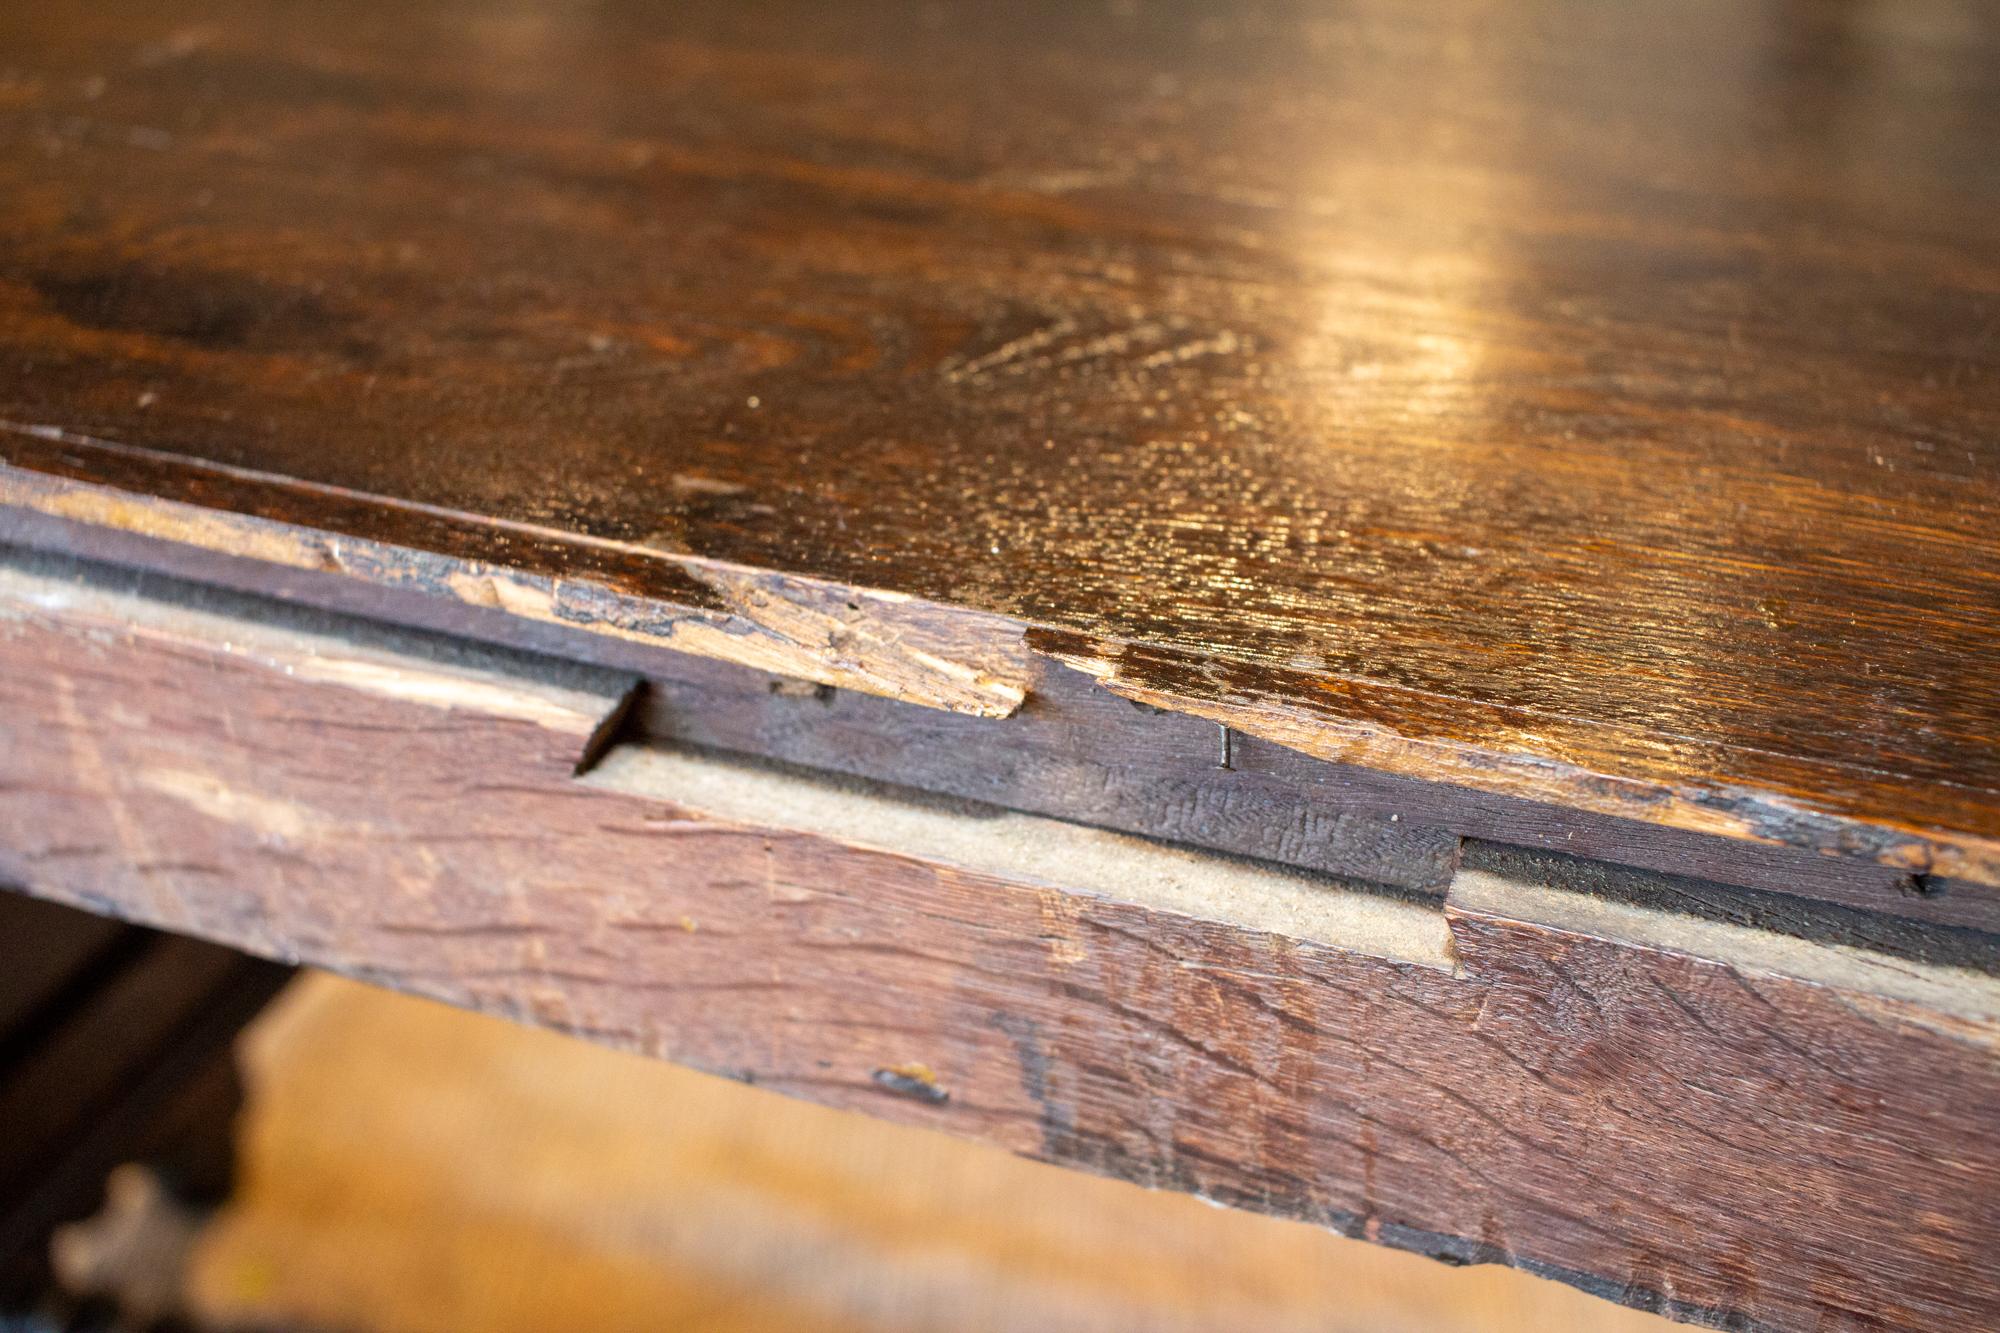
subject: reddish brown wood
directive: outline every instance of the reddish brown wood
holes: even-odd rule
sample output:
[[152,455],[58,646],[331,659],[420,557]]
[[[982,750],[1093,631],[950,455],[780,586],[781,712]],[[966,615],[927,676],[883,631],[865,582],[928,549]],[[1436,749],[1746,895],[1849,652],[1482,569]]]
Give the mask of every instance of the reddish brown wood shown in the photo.
[[571,772],[596,718],[616,697],[526,659],[437,659],[394,639],[339,650],[247,619],[162,618],[125,594],[82,594],[47,581],[10,584],[0,625],[0,875],[34,891],[639,1049],[811,1098],[950,1130],[1044,1158],[1289,1216],[1454,1259],[1518,1263],[1638,1304],[1729,1327],[1932,1329],[2000,1320],[2000,1021],[1633,942],[1592,924],[1557,925],[1460,903],[1445,908],[1458,974],[797,834],[693,820],[670,804],[576,783]]
[[1698,833],[1636,816],[1619,818],[1562,799],[1528,800],[1313,757],[1257,736],[1231,731],[1231,768],[1219,769],[1217,723],[1118,696],[1054,659],[1026,664],[1027,704],[1003,720],[799,680],[600,632],[588,625],[544,622],[426,592],[427,582],[396,588],[323,569],[292,568],[27,512],[0,510],[0,538],[52,555],[169,571],[182,580],[593,664],[645,678],[646,687],[627,723],[634,734],[798,764],[1293,864],[1426,893],[1441,892],[1461,837],[1532,847],[1785,894],[1816,904],[1991,932],[2000,931],[2000,889],[1973,881],[1914,874],[1861,857],[1831,857],[1816,849]]
[[[1020,627],[1133,694],[1370,767],[2000,884],[2000,380],[1999,28],[1982,8],[1932,0],[1869,8],[1734,3],[1485,5],[984,6],[968,3],[591,5],[444,0],[417,18],[388,0],[58,0],[0,12],[0,483],[6,503],[87,510],[89,520],[491,601],[634,635],[784,647],[795,671],[975,712],[1014,706]],[[772,629],[757,577],[834,616],[852,587],[908,594],[971,629],[887,660]],[[881,603],[852,623],[891,644],[909,627]],[[169,500],[291,526],[216,527]],[[55,477],[80,482],[90,500],[48,499]]]

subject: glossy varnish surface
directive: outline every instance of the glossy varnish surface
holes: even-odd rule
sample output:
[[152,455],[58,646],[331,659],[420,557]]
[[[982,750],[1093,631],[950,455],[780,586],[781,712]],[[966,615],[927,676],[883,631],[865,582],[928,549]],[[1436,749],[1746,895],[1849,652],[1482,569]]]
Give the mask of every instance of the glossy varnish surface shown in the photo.
[[[1924,872],[1939,846],[2000,841],[2000,18],[1980,4],[1504,6],[461,3],[61,1],[0,12],[0,419],[0,457],[16,466],[449,554],[470,525],[525,562],[686,604],[687,556],[801,575],[1031,621],[1038,645],[1153,701],[1185,702],[1313,750],[1313,734],[1389,736],[1459,783],[1500,767],[1692,806],[1717,827],[1842,849],[1841,819],[1889,832],[1857,850]],[[1836,819],[1796,837],[1788,811]]]

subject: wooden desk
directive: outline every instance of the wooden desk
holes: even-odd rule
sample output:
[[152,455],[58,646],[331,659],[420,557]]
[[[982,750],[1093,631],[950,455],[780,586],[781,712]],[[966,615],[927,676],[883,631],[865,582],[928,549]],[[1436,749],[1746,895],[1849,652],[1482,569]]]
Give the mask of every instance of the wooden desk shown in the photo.
[[557,1026],[750,1080],[1452,1258],[1516,1262],[1643,1306],[1729,1326],[1926,1328],[2000,1321],[2000,989],[2000,119],[2000,21],[1977,5],[1105,6],[607,4],[64,0],[0,13],[0,535],[14,544],[0,623],[0,876],[39,893]]

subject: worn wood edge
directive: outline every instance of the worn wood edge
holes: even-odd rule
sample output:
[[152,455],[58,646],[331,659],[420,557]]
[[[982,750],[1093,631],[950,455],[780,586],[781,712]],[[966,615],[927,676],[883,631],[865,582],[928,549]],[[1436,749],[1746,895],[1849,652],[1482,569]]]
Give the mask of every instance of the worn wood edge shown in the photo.
[[1455,875],[1444,904],[1447,918],[1475,915],[1643,949],[1673,952],[1731,968],[1740,974],[1783,977],[1841,992],[1846,1001],[1991,1050],[2000,1051],[2000,977],[1960,967],[1922,962],[1850,944],[1813,940],[1775,931],[1601,897],[1558,886],[1511,878],[1482,869],[1463,868]]
[[[909,763],[905,750],[888,772],[871,765],[821,764],[763,748],[755,739],[682,735],[678,722],[660,722],[661,684],[670,695],[684,681],[730,682],[746,691],[832,702],[839,691],[751,671],[734,664],[596,634],[583,627],[520,620],[505,613],[412,589],[388,588],[321,571],[303,571],[0,506],[0,546],[76,562],[78,568],[115,567],[159,573],[163,586],[192,585],[515,651],[526,651],[645,676],[650,683],[633,714],[633,734],[843,771],[904,786],[927,787],[923,762]],[[1817,851],[1633,822],[1382,771],[1337,764],[1235,732],[1231,749],[1253,782],[1263,776],[1259,748],[1347,782],[1371,775],[1397,789],[1377,814],[1429,822],[1467,837],[1561,850],[1568,844],[1538,839],[1495,812],[1515,808],[1532,819],[1555,819],[1581,836],[1594,826],[1595,855],[1668,873],[1686,873],[1848,906],[1868,912],[1992,931],[1995,909],[1982,887],[1969,881],[1922,883],[1914,875],[1863,857],[1829,858]],[[1189,735],[1212,761],[1217,753],[1216,725],[1196,716],[1131,705],[1084,673],[1046,656],[1036,663],[1031,705],[1019,722],[1049,737],[1050,703],[1060,714],[1067,699],[1099,694],[1119,717],[1160,714],[1193,725]],[[847,695],[928,728],[920,715],[962,717],[977,727],[951,748],[983,768],[985,737],[1005,746],[1015,721],[980,719],[848,690]],[[1683,857],[1780,855],[1793,867],[1782,885],[1766,884],[1757,869],[1697,868],[1680,859],[1628,855],[1651,841],[1655,830],[1673,836]],[[1076,817],[1065,810],[994,799],[946,784],[943,791],[1062,818]],[[1320,866],[1376,883],[1416,885],[1394,874]],[[1150,827],[1127,827],[1125,831],[1210,846],[1209,840]],[[1071,736],[1047,749],[1052,757],[1091,743],[1088,736]],[[1428,882],[1441,896],[1449,878],[1448,866]],[[1256,856],[1267,853],[1224,845],[1218,849]],[[1267,858],[1296,863],[1282,853]]]
[[[1539,1261],[1487,1238],[1475,1239],[1385,1223],[1378,1228],[1369,1225],[1369,1220],[1358,1216],[1321,1214],[1322,1221],[1387,1243],[1473,1262],[1506,1262],[1580,1285],[1624,1302],[1667,1311],[1678,1317],[1729,1327],[1760,1327],[1720,1306],[1704,1306],[1685,1303],[1656,1291],[1651,1285],[1586,1273]],[[75,902],[101,910],[118,900],[97,898],[49,884],[35,884],[30,891],[57,901]],[[1513,934],[1524,937],[1531,933],[1559,942],[1565,937],[1578,940],[1601,940],[1591,932],[1566,924],[1552,927],[1532,926],[1529,931],[1513,930]],[[411,980],[391,972],[374,972],[349,966],[343,969],[380,983],[411,987]],[[1482,914],[1463,904],[1447,911],[1448,919],[1456,917],[1477,934],[1484,920]],[[141,908],[131,913],[137,919],[155,920],[174,928],[186,928],[186,919]],[[1849,1010],[1875,1016],[1897,1012],[1855,1003],[1850,994],[1842,992],[1842,1002]],[[561,1028],[563,1022],[524,1008],[515,1015]],[[228,930],[204,929],[214,937],[242,941],[246,939],[240,926]],[[1226,1201],[1256,1207],[1256,1200],[1230,1196]],[[1407,975],[1412,981],[1424,974],[1413,972]],[[1679,953],[1654,945],[1653,950]],[[1467,980],[1478,981],[1477,974],[1468,974]],[[1755,972],[1748,974],[1754,987]]]
[[[1962,968],[1920,963],[1852,945],[1820,942],[1461,867],[1452,880],[1443,908],[1346,886],[1324,876],[1051,818],[929,796],[917,799],[863,780],[652,744],[606,744],[633,691],[623,677],[565,664],[432,659],[411,654],[392,633],[384,643],[181,605],[0,562],[0,620],[39,620],[82,636],[132,637],[242,660],[302,681],[336,686],[404,703],[529,723],[574,739],[582,785],[664,802],[700,820],[807,835],[1065,893],[1078,893],[1449,972],[1458,970],[1449,917],[1471,913],[1692,956],[1956,1016],[1984,1043],[2000,1048],[2000,978]],[[214,819],[286,824],[294,814],[250,793],[226,789],[200,774],[161,771],[144,774],[143,785]]]
[[[1077,824],[957,801],[899,798],[874,784],[691,751],[607,743],[634,694],[628,679],[586,669],[578,680],[516,673],[490,660],[441,662],[399,651],[394,640],[369,645],[341,635],[158,601],[141,593],[104,588],[0,563],[0,620],[35,618],[75,635],[132,637],[247,661],[290,678],[359,691],[400,702],[531,723],[573,739],[578,770],[587,786],[660,800],[704,819],[762,829],[801,833],[1061,892],[1079,892],[1448,971],[1453,968],[1449,930],[1438,907],[1346,886],[1321,875]],[[153,770],[136,777],[140,785],[209,818],[304,834],[311,813],[192,771]]]
[[[1681,953],[1936,1010],[1980,1024],[2000,1026],[2000,980],[1964,969],[1924,965],[1848,945],[1820,943],[1461,868],[1451,883],[1445,909],[1341,885],[1323,876],[1039,816],[937,798],[912,799],[869,782],[677,748],[605,743],[632,693],[613,673],[565,671],[561,664],[427,660],[388,640],[385,644],[167,602],[0,563],[0,619],[39,619],[88,636],[129,636],[249,661],[290,677],[427,707],[527,722],[574,739],[583,785],[658,800],[703,820],[810,835],[1011,881],[1041,885],[1446,971],[1457,969],[1448,916],[1466,911]],[[144,775],[144,786],[213,818],[288,827],[297,815],[252,793],[226,789],[200,774],[159,771]]]
[[[878,765],[822,763],[763,748],[756,739],[683,734],[680,721],[660,719],[661,699],[692,680],[705,689],[725,680],[747,692],[830,703],[842,692],[758,673],[724,662],[594,634],[586,628],[518,620],[503,612],[413,590],[387,588],[320,571],[301,571],[0,506],[0,546],[77,563],[77,569],[117,567],[159,573],[162,590],[185,584],[520,652],[526,651],[645,676],[649,682],[628,725],[633,735],[807,764],[910,787],[930,787],[924,760],[911,761],[903,745],[887,772]],[[1311,758],[1293,749],[1233,733],[1232,752],[1253,782],[1267,776],[1259,752],[1296,759],[1301,775],[1318,770],[1346,781],[1372,776],[1396,788],[1376,814],[1407,822],[1425,820],[1465,837],[1563,850],[1567,842],[1539,839],[1495,812],[1515,808],[1532,819],[1553,819],[1595,841],[1593,855],[1660,871],[1764,888],[1883,915],[1991,931],[1996,908],[1981,887],[1968,881],[1920,883],[1909,873],[1862,858],[1831,859],[1819,852],[1622,820]],[[1163,711],[1130,705],[1086,674],[1046,657],[1037,662],[1030,707],[1017,723],[1050,737],[1051,713],[1094,693],[1123,721]],[[976,728],[950,747],[961,759],[986,767],[985,739],[1007,745],[1017,721],[974,718],[850,691],[848,702],[883,708],[923,729],[945,718],[965,719]],[[1757,870],[1697,867],[1685,860],[1630,854],[1650,842],[1655,831],[1673,836],[1682,857],[1782,855],[1792,867],[1783,884],[1766,884]],[[1215,724],[1189,714],[1162,714],[1191,725],[1189,751],[1200,745],[1211,762],[1217,754]],[[1063,809],[998,800],[946,783],[943,792],[1063,818],[1078,817]],[[1321,864],[1326,873],[1351,875],[1373,883],[1419,887],[1397,874]],[[1214,847],[1203,837],[1178,837],[1170,830],[1086,819],[1140,834]],[[1089,736],[1072,735],[1046,750],[1052,757],[1090,744]],[[1223,844],[1218,849],[1296,864],[1292,857]],[[1449,866],[1426,882],[1441,896],[1449,880]]]
[[1219,693],[1211,698],[1163,688],[1121,667],[1114,648],[1065,634],[1031,633],[1030,644],[1060,663],[1095,677],[1104,688],[1135,702],[1197,716],[1320,759],[1483,792],[1708,835],[1868,860],[1902,871],[2000,886],[2000,840],[1963,830],[1914,825],[1872,812],[1828,812],[1770,792],[1675,783],[1644,772],[1610,772],[1608,767],[1554,759],[1522,751],[1419,737],[1376,722],[1312,713],[1271,700],[1245,699]]
[[[392,630],[374,642],[360,642],[353,635],[294,624],[280,625],[226,611],[166,603],[141,594],[101,587],[0,559],[0,621],[39,621],[68,633],[110,640],[133,638],[249,661],[294,679],[332,685],[440,710],[460,709],[495,718],[527,723],[575,741],[577,765],[586,766],[612,720],[629,704],[634,682],[615,673],[536,659],[507,660],[497,653],[468,651],[440,659],[413,653]],[[199,794],[197,785],[170,793],[192,801],[225,797]]]
[[[245,502],[277,492],[326,491],[354,508],[411,514],[434,524],[468,527],[468,515],[324,487],[100,440],[60,429],[0,421],[0,506],[296,569],[334,572],[390,587],[413,588],[521,617],[731,662],[748,668],[963,713],[999,718],[1017,711],[1028,691],[1034,660],[1021,643],[1022,626],[1004,617],[932,605],[896,592],[861,588],[492,519],[477,520],[493,558],[456,557],[256,516]],[[108,455],[144,474],[146,490],[129,490],[86,479],[91,470],[63,453]],[[645,567],[655,585],[640,591],[592,566]],[[220,490],[230,494],[227,506],[191,497]]]
[[[365,505],[456,521],[468,516],[320,487],[46,427],[0,421],[0,505],[51,518],[295,569],[337,573],[384,586],[450,597],[467,605],[719,660],[765,672],[978,716],[1008,717],[1025,701],[1041,658],[1085,672],[1118,695],[1150,706],[1209,719],[1312,757],[1427,781],[1708,835],[1866,860],[1908,873],[2000,886],[2000,839],[1963,829],[1902,821],[1872,809],[1822,810],[1762,789],[1676,783],[1636,757],[1594,752],[1582,763],[1495,744],[1425,738],[1406,728],[1298,707],[1279,697],[1208,695],[1151,679],[1120,661],[1125,645],[886,591],[856,588],[487,519],[478,523],[533,539],[650,563],[685,584],[680,602],[656,588],[632,593],[603,580],[528,567],[525,539],[502,560],[455,557],[258,517],[207,496],[200,503],[167,497],[190,486],[326,491]],[[92,468],[63,452],[106,455],[147,469],[147,491],[127,491],[88,479]],[[1374,711],[1394,713],[1404,690],[1366,681],[1348,683],[1370,695]]]
[[871,783],[657,745],[614,746],[581,780],[588,786],[666,803],[702,821],[807,835],[1016,883],[1045,887],[1058,897],[1081,894],[1449,972],[1455,969],[1450,930],[1437,906],[1359,889],[1302,871],[1045,817],[938,799],[909,800]]

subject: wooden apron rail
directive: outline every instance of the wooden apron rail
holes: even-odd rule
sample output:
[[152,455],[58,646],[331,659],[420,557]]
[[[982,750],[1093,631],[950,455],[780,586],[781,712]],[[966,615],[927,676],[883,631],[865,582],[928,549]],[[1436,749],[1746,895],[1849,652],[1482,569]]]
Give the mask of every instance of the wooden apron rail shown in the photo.
[[1517,861],[1464,859],[1440,900],[1380,893],[1336,877],[641,739],[611,729],[633,682],[622,674],[233,599],[159,595],[163,584],[19,561],[0,572],[0,877],[32,893],[583,1035],[812,1099],[983,1140],[1035,1157],[1290,1217],[1452,1260],[1512,1262],[1626,1302],[1725,1327],[1969,1327],[2000,1321],[2000,987],[1985,974],[1942,961],[1689,915],[1534,879]]

